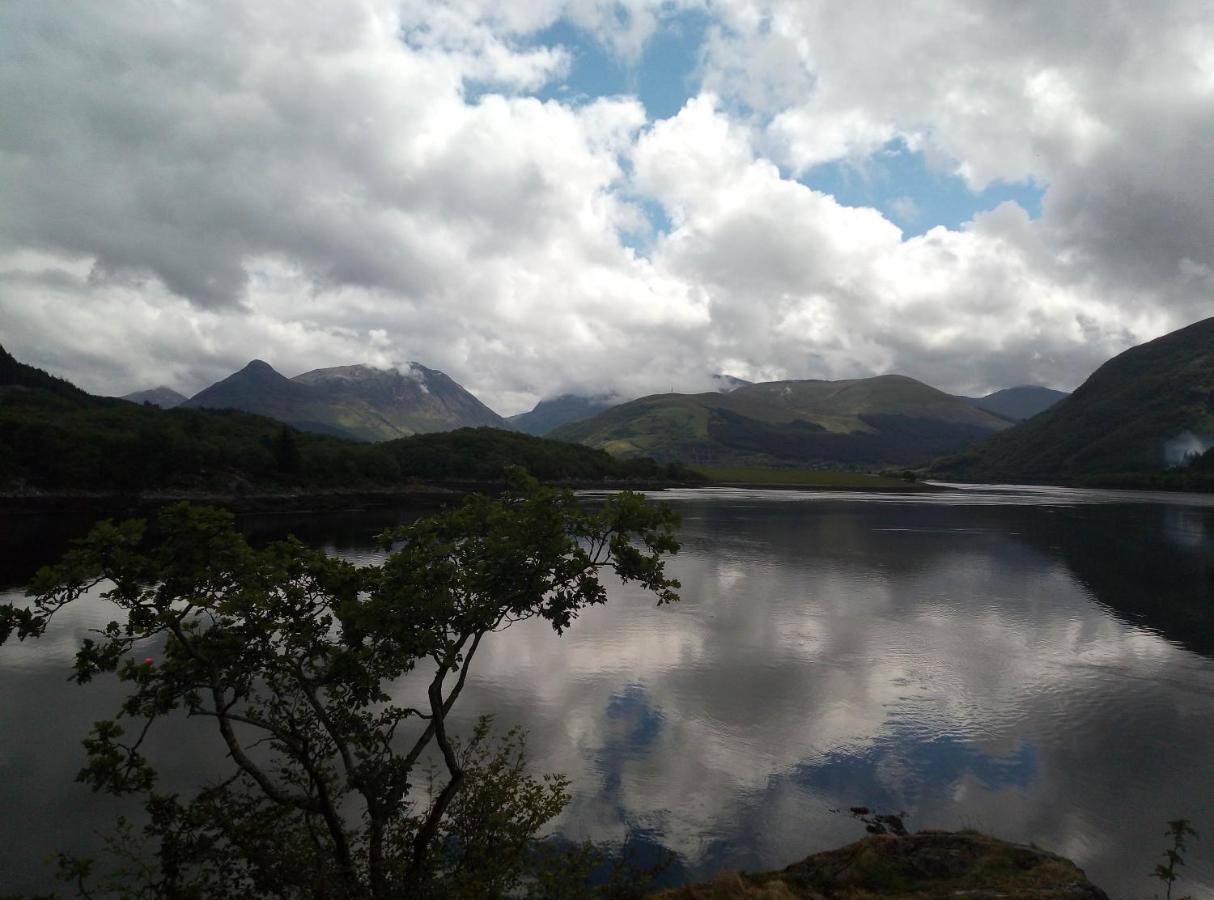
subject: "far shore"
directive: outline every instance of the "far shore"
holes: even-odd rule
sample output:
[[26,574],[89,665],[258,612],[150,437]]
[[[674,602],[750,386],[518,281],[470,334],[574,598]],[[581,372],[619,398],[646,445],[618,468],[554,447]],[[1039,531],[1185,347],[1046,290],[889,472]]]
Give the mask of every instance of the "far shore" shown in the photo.
[[[397,506],[442,507],[458,501],[470,493],[499,493],[504,485],[501,481],[418,482],[386,487],[332,488],[278,488],[262,486],[240,486],[233,489],[155,489],[138,491],[30,490],[0,494],[0,515],[88,512],[117,513],[144,512],[177,502],[186,502],[223,507],[238,513],[275,514],[349,511]],[[586,481],[548,482],[552,486],[579,489],[651,491],[674,487],[701,486],[665,481]]]
[[956,492],[957,488],[940,485],[933,485],[920,482],[869,483],[811,484],[791,482],[787,483],[773,482],[711,482],[693,487],[720,487],[750,490],[774,490],[812,492],[825,492],[922,493]]
[[[186,502],[224,507],[239,513],[284,514],[346,511],[403,505],[443,507],[471,493],[497,493],[503,483],[483,481],[445,481],[409,484],[382,488],[343,488],[325,489],[242,487],[230,490],[210,489],[160,489],[130,492],[110,492],[31,490],[0,494],[0,515],[90,512],[134,513],[145,512],[171,503]],[[706,481],[695,484],[665,481],[571,481],[550,483],[575,490],[595,491],[688,489],[721,487],[751,490],[771,490],[926,493],[950,491],[954,488],[859,473],[786,470],[787,476],[782,478],[776,469],[769,477],[738,481],[716,478],[705,471]]]

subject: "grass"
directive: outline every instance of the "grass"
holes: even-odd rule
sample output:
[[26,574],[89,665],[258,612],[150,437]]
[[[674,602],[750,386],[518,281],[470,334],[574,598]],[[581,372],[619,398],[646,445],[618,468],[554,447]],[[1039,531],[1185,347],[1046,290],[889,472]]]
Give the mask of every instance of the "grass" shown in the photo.
[[855,472],[769,467],[695,467],[693,468],[715,482],[729,484],[838,488],[905,488],[911,483],[901,479]]

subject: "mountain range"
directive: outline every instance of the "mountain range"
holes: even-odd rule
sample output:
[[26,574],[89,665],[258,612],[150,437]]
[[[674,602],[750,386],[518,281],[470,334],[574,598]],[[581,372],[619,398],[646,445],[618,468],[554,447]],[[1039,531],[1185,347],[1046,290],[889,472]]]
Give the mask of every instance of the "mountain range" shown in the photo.
[[[371,441],[480,425],[538,431],[558,422],[550,437],[603,450],[624,459],[647,456],[681,463],[856,468],[927,463],[933,476],[963,480],[1205,488],[1214,474],[1214,317],[1130,349],[1105,363],[1072,395],[1026,385],[979,398],[960,398],[897,374],[841,381],[804,380],[730,385],[731,392],[653,395],[611,407],[611,398],[554,397],[508,423],[444,374],[413,363],[400,370],[353,366],[318,369],[290,379],[258,360],[169,410],[180,396],[166,389],[129,395],[127,399],[96,397],[55,376],[23,364],[0,349],[0,468],[39,473],[45,483],[88,483],[87,472],[105,470],[108,446],[133,441],[145,456],[155,444],[162,469],[182,453],[192,454],[188,465],[211,471],[213,459],[229,452],[218,435],[228,428],[249,448],[242,459],[267,458],[272,419],[325,435]],[[132,483],[148,476],[149,464],[131,456],[128,476]],[[213,430],[216,444],[202,453],[188,447]],[[387,456],[360,456],[359,466],[383,469]],[[314,454],[347,453],[331,441],[313,447]],[[144,437],[167,427],[175,436],[150,443]]]
[[387,369],[361,365],[321,368],[288,379],[263,360],[256,360],[188,399],[165,387],[129,394],[122,399],[163,407],[233,409],[273,418],[301,430],[364,441],[383,441],[411,435],[480,426],[516,430],[600,448],[622,457],[654,456],[664,461],[828,466],[834,464],[860,466],[915,462],[959,450],[1052,402],[1060,393],[1033,387],[1014,388],[981,398],[956,398],[900,375],[838,382],[790,381],[755,384],[730,375],[713,376],[714,392],[694,395],[664,394],[621,404],[611,395],[583,396],[568,394],[540,401],[533,410],[504,420],[444,373],[414,363]]
[[707,465],[791,465],[856,467],[912,463],[959,450],[1010,426],[1007,420],[906,376],[886,375],[871,378],[840,381],[783,381],[739,386],[729,393],[673,394],[653,395],[614,407],[586,420],[563,425],[548,434],[555,439],[581,443],[623,456],[642,456]]
[[480,426],[508,428],[505,421],[444,373],[411,362],[401,370],[358,365],[317,369],[288,379],[263,360],[254,360],[241,370],[198,393],[181,405],[188,408],[236,409],[277,419],[302,430],[368,441],[380,441],[417,434]]
[[[621,403],[618,399],[609,395],[588,396],[572,394],[566,394],[541,401],[530,411],[507,418],[511,427],[534,435],[546,435],[563,425],[588,419]],[[1065,397],[1066,393],[1039,386],[1020,386],[998,391],[983,397],[963,397],[959,398],[971,405],[1014,423],[1028,419]],[[729,393],[755,383],[732,376],[719,374],[712,376],[713,385],[717,393]]]
[[[412,361],[399,369],[354,365],[316,369],[288,379],[263,360],[252,360],[247,366],[189,398],[165,386],[129,394],[120,399],[167,409],[177,407],[239,410],[270,417],[305,431],[373,442],[467,427],[489,426],[583,443],[626,456],[656,453],[666,460],[760,461],[793,464],[838,461],[858,465],[907,461],[926,454],[954,452],[1006,423],[1022,420],[1066,395],[1040,387],[1017,387],[979,398],[954,398],[898,375],[850,382],[794,381],[757,384],[723,373],[711,377],[715,392],[699,395],[657,395],[625,405],[609,393],[592,396],[568,394],[539,401],[533,410],[503,419],[446,374]],[[644,434],[646,425],[631,422],[617,435],[615,423],[631,418],[639,408],[687,406],[693,396],[711,413],[712,437],[705,442],[673,429],[669,414],[644,419],[655,427],[654,434]],[[912,383],[928,391],[937,411],[921,416],[924,399],[893,390],[895,385]],[[854,410],[836,396],[831,384],[850,387],[839,395],[859,402]],[[896,417],[880,424],[855,418],[859,415]],[[963,402],[985,416],[960,412],[956,402]],[[597,423],[557,434],[563,427],[591,421]],[[707,419],[700,430],[708,437]],[[597,418],[618,409],[605,421]],[[816,428],[823,433],[805,437]]]

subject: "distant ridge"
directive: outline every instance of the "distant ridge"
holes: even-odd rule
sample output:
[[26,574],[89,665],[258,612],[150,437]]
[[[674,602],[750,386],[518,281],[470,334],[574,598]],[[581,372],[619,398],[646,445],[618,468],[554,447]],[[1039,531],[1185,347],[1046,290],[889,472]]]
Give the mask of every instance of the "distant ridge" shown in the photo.
[[1015,422],[1024,421],[1044,411],[1070,394],[1037,385],[1024,385],[997,391],[983,397],[962,397],[968,404]]
[[615,405],[614,399],[606,395],[592,396],[584,396],[572,394],[565,394],[560,396],[540,401],[532,410],[509,417],[508,422],[510,427],[528,434],[537,435],[545,435],[562,425],[587,419]]
[[587,444],[621,456],[648,455],[660,460],[712,465],[796,465],[816,467],[858,467],[911,463],[961,449],[1009,426],[1007,421],[906,376],[888,375],[872,378],[841,381],[783,381],[741,386],[729,393],[653,395],[609,409],[590,419],[558,427],[548,436]]
[[253,360],[247,366],[189,399],[183,406],[205,408],[230,408],[265,415],[304,430],[369,441],[386,440],[416,434],[478,426],[507,427],[505,421],[445,374],[411,362],[404,371],[357,365],[312,370],[289,380],[264,361]]
[[932,471],[940,476],[982,481],[1036,481],[1074,483],[1114,475],[1157,472],[1181,464],[1214,446],[1214,318],[1208,318],[1126,351],[1100,366],[1074,393],[1028,421],[1002,433],[966,453],[937,461]]
[[158,387],[146,390],[138,391],[123,396],[119,399],[141,404],[146,403],[165,409],[173,408],[185,402],[188,398],[176,391],[165,386]]
[[[560,426],[585,420],[624,402],[616,394],[583,395],[566,393],[553,398],[542,400],[530,411],[512,416],[507,420],[512,428],[534,435],[547,435]],[[754,383],[731,375],[718,373],[711,376],[711,382],[714,390],[720,393],[728,393]]]

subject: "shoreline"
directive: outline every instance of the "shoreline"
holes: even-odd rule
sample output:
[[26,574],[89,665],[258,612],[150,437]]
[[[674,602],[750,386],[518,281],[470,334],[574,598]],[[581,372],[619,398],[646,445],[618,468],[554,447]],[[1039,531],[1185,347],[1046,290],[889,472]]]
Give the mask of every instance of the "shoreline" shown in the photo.
[[927,484],[919,482],[888,485],[841,484],[835,485],[824,484],[820,485],[797,483],[749,482],[713,482],[692,487],[730,488],[748,490],[774,490],[829,493],[838,492],[891,493],[942,493],[956,491],[956,488]]
[[[287,489],[277,490],[163,490],[128,492],[38,491],[0,494],[0,514],[17,516],[68,513],[132,513],[145,512],[174,503],[185,502],[222,507],[239,514],[294,514],[314,512],[333,512],[383,508],[402,505],[442,507],[473,493],[499,493],[504,486],[503,482],[448,481],[411,484],[388,488],[338,488],[326,490]],[[578,482],[545,482],[546,486],[579,490],[627,490],[648,491],[679,487],[706,486],[669,482],[642,481]]]

